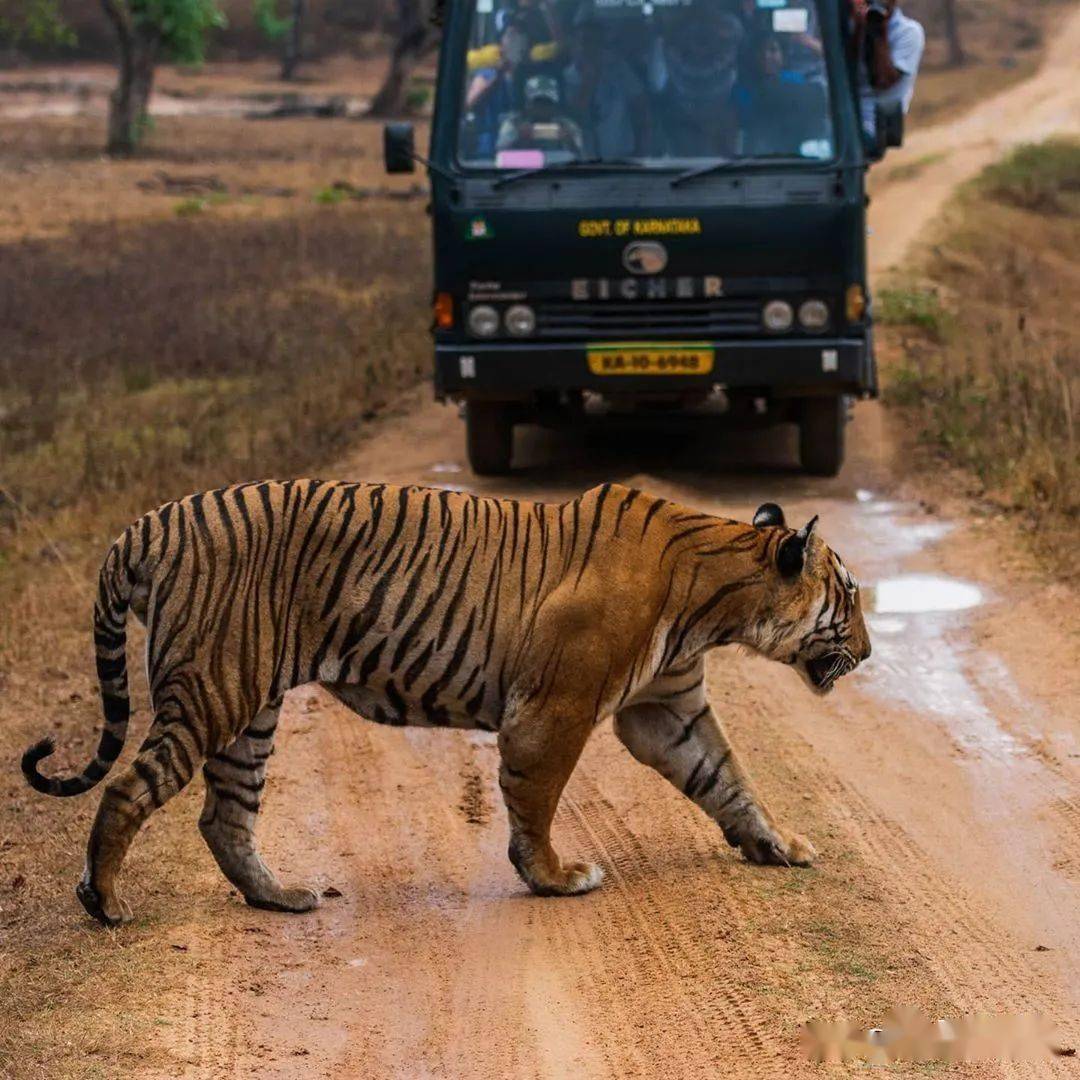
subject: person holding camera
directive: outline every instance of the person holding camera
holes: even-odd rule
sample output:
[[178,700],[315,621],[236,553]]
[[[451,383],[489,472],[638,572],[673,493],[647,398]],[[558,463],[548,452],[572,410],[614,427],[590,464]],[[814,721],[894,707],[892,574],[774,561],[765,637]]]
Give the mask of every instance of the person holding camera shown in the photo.
[[860,67],[862,124],[868,136],[876,134],[876,106],[900,105],[906,114],[913,99],[917,75],[925,47],[925,35],[922,25],[902,12],[897,0],[850,0],[854,32],[853,43],[863,61]]

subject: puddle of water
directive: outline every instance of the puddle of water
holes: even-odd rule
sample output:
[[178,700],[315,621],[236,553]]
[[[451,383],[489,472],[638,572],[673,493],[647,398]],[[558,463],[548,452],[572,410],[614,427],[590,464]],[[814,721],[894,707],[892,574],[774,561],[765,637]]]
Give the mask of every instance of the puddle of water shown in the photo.
[[881,580],[872,587],[871,610],[878,614],[922,614],[963,611],[983,604],[983,591],[974,584],[941,575],[911,573]]
[[909,628],[906,620],[890,616],[885,616],[870,612],[864,616],[873,634],[895,635],[903,633]]
[[915,506],[876,497],[873,492],[862,488],[855,493],[856,512],[852,525],[867,559],[861,560],[867,573],[864,602],[875,651],[865,673],[870,687],[885,699],[901,703],[915,711],[940,717],[958,743],[989,759],[1014,760],[1023,746],[999,724],[993,705],[1003,687],[1005,668],[1001,663],[997,678],[963,638],[963,614],[985,602],[984,590],[973,583],[937,573],[895,573],[898,563],[947,537],[954,525],[926,515]]

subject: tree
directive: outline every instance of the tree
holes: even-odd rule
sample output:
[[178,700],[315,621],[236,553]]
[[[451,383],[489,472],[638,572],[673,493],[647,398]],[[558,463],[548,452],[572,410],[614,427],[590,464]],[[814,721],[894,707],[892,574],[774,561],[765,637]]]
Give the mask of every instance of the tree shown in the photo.
[[136,149],[149,123],[148,107],[157,64],[163,55],[185,62],[197,62],[202,59],[206,34],[212,28],[225,26],[225,19],[215,0],[102,0],[105,12],[117,33],[120,49],[118,81],[110,99],[107,150],[112,155],[128,155]]
[[948,66],[957,67],[964,65],[966,58],[960,36],[956,4],[957,0],[944,0],[943,10],[944,24],[948,50]]
[[291,81],[302,58],[302,39],[307,7],[307,0],[291,0],[291,16],[283,19],[277,15],[276,0],[255,0],[254,10],[257,24],[267,38],[273,41],[284,39],[281,70],[281,80]]
[[372,101],[369,111],[372,116],[388,116],[399,115],[405,111],[407,93],[412,72],[423,57],[437,42],[438,34],[429,5],[425,0],[397,0],[397,34],[389,69],[382,85]]
[[306,6],[306,0],[292,0],[292,14],[289,31],[286,40],[281,69],[281,79],[288,81],[294,77],[296,69],[302,57],[302,39]]
[[59,0],[0,0],[0,41],[6,41],[15,46],[25,41],[40,45],[75,45],[75,35],[63,19],[60,9]]

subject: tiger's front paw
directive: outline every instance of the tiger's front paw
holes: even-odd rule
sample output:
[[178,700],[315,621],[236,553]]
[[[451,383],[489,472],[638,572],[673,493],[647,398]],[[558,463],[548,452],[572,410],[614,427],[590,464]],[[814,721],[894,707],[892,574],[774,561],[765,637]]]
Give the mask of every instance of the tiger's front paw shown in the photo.
[[601,884],[604,874],[603,869],[597,864],[582,862],[573,862],[561,866],[556,870],[537,875],[526,876],[525,881],[533,893],[539,896],[557,896],[580,895],[593,890]]
[[86,912],[106,927],[116,927],[132,921],[133,915],[131,908],[125,900],[117,895],[103,896],[90,884],[84,880],[76,886],[76,895]]
[[747,860],[760,865],[776,865],[806,867],[810,866],[816,858],[816,851],[809,840],[798,834],[784,834],[775,832],[742,840],[740,847]]
[[520,836],[513,836],[508,850],[508,857],[522,879],[534,894],[541,896],[562,896],[583,894],[596,888],[603,880],[603,870],[599,865],[583,862],[563,863],[549,844],[535,846]]

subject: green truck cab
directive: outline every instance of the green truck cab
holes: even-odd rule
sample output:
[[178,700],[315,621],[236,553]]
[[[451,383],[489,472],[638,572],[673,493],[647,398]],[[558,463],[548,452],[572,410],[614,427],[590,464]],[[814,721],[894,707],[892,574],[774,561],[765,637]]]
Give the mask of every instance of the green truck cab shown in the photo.
[[843,0],[449,0],[441,14],[445,22],[428,159],[415,154],[411,124],[387,124],[384,142],[388,171],[409,172],[419,160],[428,167],[432,194],[436,395],[463,403],[470,463],[481,475],[505,472],[511,465],[515,423],[582,424],[594,413],[637,413],[688,422],[799,425],[801,464],[812,474],[833,475],[841,468],[849,400],[878,394],[866,262],[866,167],[902,139],[902,117],[880,113],[867,120]]

